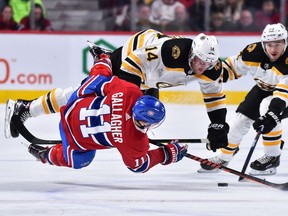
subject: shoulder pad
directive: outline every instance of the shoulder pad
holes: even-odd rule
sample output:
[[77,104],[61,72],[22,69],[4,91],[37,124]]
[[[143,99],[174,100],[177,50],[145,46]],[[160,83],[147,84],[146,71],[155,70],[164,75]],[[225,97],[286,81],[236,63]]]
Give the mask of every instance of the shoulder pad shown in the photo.
[[246,46],[243,50],[240,55],[242,55],[242,59],[243,61],[256,62],[263,62],[261,61],[268,58],[264,51],[262,47],[261,42],[256,42],[258,43],[253,43]]
[[176,39],[171,39],[164,42],[161,49],[162,60],[164,65],[167,67],[172,68],[184,68],[187,73],[190,69],[188,62],[188,58],[191,47],[192,41],[192,39],[184,38],[178,38]]
[[286,48],[286,50],[283,54],[277,61],[272,64],[272,66],[274,66],[277,70],[279,72],[284,75],[288,75],[288,51]]

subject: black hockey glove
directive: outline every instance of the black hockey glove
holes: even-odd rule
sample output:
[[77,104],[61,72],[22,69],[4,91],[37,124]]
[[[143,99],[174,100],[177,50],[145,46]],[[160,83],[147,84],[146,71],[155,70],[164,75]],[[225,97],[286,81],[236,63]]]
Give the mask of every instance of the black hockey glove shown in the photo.
[[229,125],[226,123],[211,123],[208,128],[208,135],[207,137],[210,143],[208,143],[207,142],[206,147],[208,150],[213,150],[211,151],[216,152],[217,149],[226,147],[228,144],[228,137],[227,137],[229,130]]
[[253,124],[254,129],[257,131],[259,131],[260,128],[263,127],[261,133],[264,134],[269,133],[277,124],[281,122],[279,115],[278,115],[272,111],[268,111],[266,114],[258,118]]

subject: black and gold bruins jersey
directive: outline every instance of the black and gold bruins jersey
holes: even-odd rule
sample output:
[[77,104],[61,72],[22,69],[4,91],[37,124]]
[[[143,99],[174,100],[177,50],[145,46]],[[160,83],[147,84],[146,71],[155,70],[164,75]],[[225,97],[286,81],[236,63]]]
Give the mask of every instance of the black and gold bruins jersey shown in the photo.
[[158,88],[163,88],[184,85],[188,84],[189,82],[196,81],[200,84],[200,88],[204,95],[204,99],[208,111],[212,111],[226,107],[225,95],[222,89],[222,66],[219,59],[217,64],[213,69],[205,71],[202,75],[198,75],[192,72],[189,65],[188,60],[189,53],[191,49],[192,39],[175,36],[171,36],[163,35],[162,33],[152,29],[148,29],[148,30],[137,33],[129,39],[123,47],[122,52],[122,59],[121,70],[141,77],[141,89]]
[[265,91],[273,91],[273,96],[278,97],[283,100],[287,102],[288,96],[288,50],[286,49],[282,56],[275,62],[271,62],[269,58],[264,51],[260,42],[250,44],[243,49],[240,54],[236,56],[228,57],[223,63],[223,78],[224,82],[231,80],[237,79],[244,75],[251,75],[254,79],[258,87]]

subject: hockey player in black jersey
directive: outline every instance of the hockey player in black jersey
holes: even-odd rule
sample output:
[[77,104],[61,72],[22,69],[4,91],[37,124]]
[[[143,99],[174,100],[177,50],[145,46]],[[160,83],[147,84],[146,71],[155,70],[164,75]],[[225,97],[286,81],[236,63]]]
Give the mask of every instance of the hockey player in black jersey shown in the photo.
[[[230,131],[228,137],[228,146],[220,149],[220,153],[217,156],[207,159],[217,164],[227,165],[237,150],[243,137],[248,131],[252,125],[257,132],[263,126],[262,134],[264,150],[264,155],[250,164],[251,170],[250,174],[267,175],[276,173],[276,168],[280,163],[281,150],[284,143],[281,138],[282,136],[282,128],[280,116],[283,111],[287,106],[288,98],[288,61],[287,38],[287,32],[285,28],[281,23],[276,24],[268,24],[263,31],[261,38],[261,42],[253,43],[248,45],[241,51],[239,55],[230,57],[223,62],[224,75],[224,82],[231,80],[237,79],[245,75],[251,75],[254,79],[256,83],[246,96],[244,100],[237,108],[235,117],[230,123]],[[201,164],[202,169],[198,172],[210,172],[216,170],[206,165]]]

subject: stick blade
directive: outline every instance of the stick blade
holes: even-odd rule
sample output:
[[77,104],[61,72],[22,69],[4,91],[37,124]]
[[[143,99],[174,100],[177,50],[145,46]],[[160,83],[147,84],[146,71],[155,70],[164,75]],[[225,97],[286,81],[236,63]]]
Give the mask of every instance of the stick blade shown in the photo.
[[244,178],[240,176],[238,180],[240,182],[244,180]]
[[279,186],[279,189],[284,191],[288,191],[288,182],[286,183],[284,183]]

